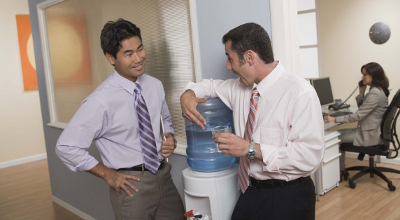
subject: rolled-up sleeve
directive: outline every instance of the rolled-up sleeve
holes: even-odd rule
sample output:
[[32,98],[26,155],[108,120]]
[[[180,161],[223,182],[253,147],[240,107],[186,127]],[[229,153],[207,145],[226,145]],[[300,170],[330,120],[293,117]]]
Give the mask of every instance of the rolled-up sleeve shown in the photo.
[[210,98],[219,97],[231,110],[232,108],[232,95],[239,84],[239,81],[236,79],[219,80],[215,79],[203,79],[201,82],[197,83],[189,82],[186,86],[182,91],[182,93],[183,93],[188,90],[193,90],[197,98],[212,97]]
[[87,151],[91,145],[92,141],[98,137],[107,124],[107,114],[105,106],[99,100],[85,100],[79,109],[70,121],[59,138],[56,145],[56,154],[69,169],[75,172],[90,170],[99,163],[94,157],[90,155]]
[[193,90],[196,96],[197,97],[201,98],[208,97],[217,97],[216,88],[214,84],[215,80],[211,79],[203,79],[201,82],[197,83],[189,82],[183,90],[182,93],[183,93],[188,90]]

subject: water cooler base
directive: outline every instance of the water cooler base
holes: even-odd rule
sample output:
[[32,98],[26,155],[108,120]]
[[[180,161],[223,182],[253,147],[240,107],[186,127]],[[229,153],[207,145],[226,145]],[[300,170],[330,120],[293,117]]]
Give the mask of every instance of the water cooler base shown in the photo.
[[184,187],[186,211],[195,210],[204,215],[208,215],[212,220],[227,220],[231,219],[231,215],[241,191],[238,188],[238,164],[235,163],[232,167],[222,171],[208,173],[195,171],[189,167],[182,171]]

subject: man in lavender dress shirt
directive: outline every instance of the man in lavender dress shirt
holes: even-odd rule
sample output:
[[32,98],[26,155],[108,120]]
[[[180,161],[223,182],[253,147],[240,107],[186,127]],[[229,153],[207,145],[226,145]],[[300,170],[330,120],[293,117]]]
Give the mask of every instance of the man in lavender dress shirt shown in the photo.
[[[110,198],[116,219],[185,219],[183,203],[170,175],[171,165],[163,161],[172,154],[176,146],[170,114],[165,99],[163,85],[159,80],[143,73],[146,56],[140,33],[140,29],[130,22],[122,19],[112,22],[106,23],[101,34],[101,46],[107,59],[115,68],[114,72],[86,98],[61,135],[57,143],[56,152],[64,164],[72,171],[86,171],[103,179],[110,187]],[[149,171],[144,164],[146,163],[142,148],[138,117],[135,105],[135,96],[139,90],[146,104],[151,123],[157,155],[154,155],[155,159],[161,161],[159,168],[155,173]],[[93,141],[95,143],[101,155],[104,165],[100,163],[92,156],[87,151]],[[160,133],[160,124],[161,114],[165,130],[164,135],[167,140],[162,140]]]

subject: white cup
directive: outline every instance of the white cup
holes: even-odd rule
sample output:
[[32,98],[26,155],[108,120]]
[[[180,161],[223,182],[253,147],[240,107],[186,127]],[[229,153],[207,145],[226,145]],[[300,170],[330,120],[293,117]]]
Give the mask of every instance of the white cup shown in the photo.
[[[218,133],[230,133],[229,130],[230,127],[226,125],[221,125],[223,126],[218,126],[210,128],[210,129],[212,133],[212,135],[214,135]],[[220,143],[215,143],[217,151],[217,152],[221,152],[218,146],[219,144]]]

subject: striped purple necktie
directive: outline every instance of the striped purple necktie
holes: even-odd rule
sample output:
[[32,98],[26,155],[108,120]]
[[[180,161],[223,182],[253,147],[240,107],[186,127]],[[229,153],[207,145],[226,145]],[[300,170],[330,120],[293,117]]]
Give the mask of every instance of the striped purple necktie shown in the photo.
[[150,118],[146,104],[141,94],[142,89],[136,82],[136,88],[134,89],[135,97],[135,106],[139,122],[140,138],[141,147],[144,161],[146,168],[153,173],[156,173],[160,165],[157,153],[157,149],[155,141],[155,137],[153,131]]

